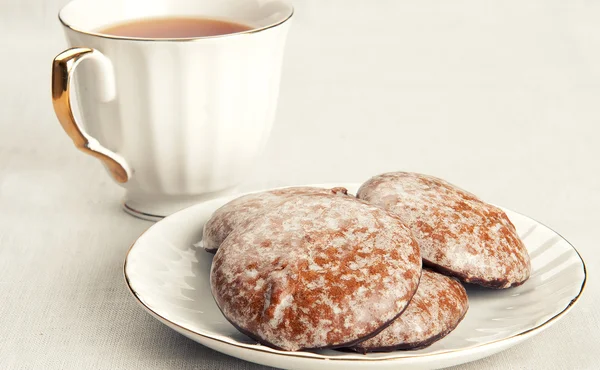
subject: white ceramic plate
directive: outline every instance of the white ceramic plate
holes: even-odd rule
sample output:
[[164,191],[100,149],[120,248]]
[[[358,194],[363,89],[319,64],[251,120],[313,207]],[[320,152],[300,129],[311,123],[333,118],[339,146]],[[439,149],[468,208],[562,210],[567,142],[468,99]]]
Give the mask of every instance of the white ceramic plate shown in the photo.
[[[127,283],[133,295],[146,310],[163,323],[182,334],[212,349],[249,361],[281,368],[306,369],[324,368],[345,370],[361,368],[378,369],[425,369],[446,367],[479,359],[510,347],[543,331],[569,311],[582,293],[586,279],[585,265],[578,253],[565,239],[547,227],[525,216],[506,210],[509,217],[515,225],[531,256],[533,272],[530,279],[520,287],[498,291],[468,286],[470,308],[465,318],[451,334],[427,348],[415,351],[400,351],[364,355],[330,350],[284,352],[260,345],[237,331],[222,315],[211,296],[209,278],[212,255],[192,245],[202,237],[202,227],[215,209],[237,196],[202,203],[173,214],[152,226],[133,244],[126,258],[124,270]],[[345,186],[354,194],[358,184],[328,184],[321,187]]]

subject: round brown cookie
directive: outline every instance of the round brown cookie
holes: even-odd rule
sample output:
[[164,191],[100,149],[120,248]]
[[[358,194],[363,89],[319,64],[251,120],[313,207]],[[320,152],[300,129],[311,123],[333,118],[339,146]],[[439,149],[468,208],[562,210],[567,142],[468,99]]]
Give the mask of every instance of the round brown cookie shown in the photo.
[[204,225],[203,234],[202,246],[207,252],[215,253],[219,246],[232,230],[239,225],[252,220],[260,213],[271,207],[275,206],[287,197],[296,195],[317,194],[334,194],[347,195],[347,189],[340,187],[329,189],[314,187],[291,187],[249,194],[235,199],[227,203],[215,211],[209,221]]
[[363,353],[379,351],[386,351],[416,349],[424,348],[444,337],[457,327],[464,317],[468,309],[468,298],[465,290],[461,283],[454,279],[428,270],[424,270],[417,291],[404,312],[387,327],[377,335],[352,347],[355,351]]
[[492,288],[506,288],[519,285],[528,279],[530,272],[530,261],[528,253],[511,222],[502,210],[484,202],[473,195],[438,178],[414,173],[396,172],[375,176],[362,185],[356,197],[382,207],[398,215],[412,231],[420,246],[425,265],[442,273],[454,276],[467,283],[473,283]]
[[411,233],[399,219],[381,208],[370,205],[355,198],[329,195],[304,195],[292,197],[257,217],[254,221],[234,229],[217,251],[211,269],[211,289],[217,304],[226,318],[242,332],[264,344],[286,350],[334,347],[349,345],[374,335],[385,327],[402,312],[416,291],[421,272],[421,262],[419,248]]

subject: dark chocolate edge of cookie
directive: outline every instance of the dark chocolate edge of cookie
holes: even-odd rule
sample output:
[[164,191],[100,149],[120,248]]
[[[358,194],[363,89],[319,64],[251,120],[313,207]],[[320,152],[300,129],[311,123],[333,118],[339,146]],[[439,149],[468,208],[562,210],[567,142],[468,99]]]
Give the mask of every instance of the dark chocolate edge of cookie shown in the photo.
[[513,282],[506,286],[510,282],[506,279],[501,279],[487,280],[475,277],[470,277],[464,273],[458,272],[446,267],[442,266],[423,258],[423,265],[431,270],[447,276],[455,277],[459,280],[464,283],[475,284],[488,288],[495,289],[506,289],[518,286],[523,284],[527,279],[520,282]]
[[[350,347],[374,337],[380,333],[394,322],[398,318],[402,315],[407,308],[412,298],[416,292],[416,288],[412,295],[407,303],[401,311],[391,319],[383,324],[383,325],[374,331],[358,339],[351,342],[342,344],[325,347],[317,348],[315,349],[337,349],[341,348]],[[416,285],[417,289],[422,275],[419,277],[419,281]]]
[[449,328],[430,338],[423,341],[405,344],[395,346],[391,346],[368,348],[358,346],[360,345],[351,346],[347,348],[342,348],[346,352],[350,352],[350,351],[359,353],[366,354],[370,352],[388,352],[400,350],[417,350],[425,348],[442,339],[456,329],[466,316],[469,309],[469,304],[467,298],[467,306],[464,313],[458,320],[455,325]]
[[284,349],[273,344],[263,339],[240,327],[227,317],[219,305],[211,290],[211,294],[216,305],[225,319],[240,332],[245,335],[263,345],[279,350],[289,352],[294,352],[306,350],[334,349],[349,348],[357,344],[374,337],[390,325],[394,321],[404,313],[417,290],[422,276],[422,271],[415,289],[410,299],[401,311],[390,320],[374,331],[365,336],[349,342],[345,343],[319,347],[303,348],[293,351]]
[[374,332],[368,334],[367,336],[356,339],[346,343],[340,344],[331,345],[319,347],[301,348],[297,350],[289,350],[282,348],[267,341],[244,329],[240,327],[229,319],[222,311],[223,315],[238,331],[259,343],[259,344],[263,345],[279,350],[289,352],[295,352],[307,350],[336,349],[353,347],[354,345],[369,339],[377,335],[386,328],[397,318],[403,313],[406,308],[406,306],[399,314],[389,321],[385,323],[379,328]]
[[414,290],[412,294],[408,300],[406,304],[401,311],[390,320],[377,329],[373,332],[363,337],[351,342],[345,344],[341,344],[327,347],[316,348],[319,349],[338,349],[343,348],[350,347],[367,340],[373,338],[393,323],[396,319],[400,317],[408,307],[413,298],[417,291],[421,281],[423,274],[423,267],[421,262],[421,272],[418,280]]

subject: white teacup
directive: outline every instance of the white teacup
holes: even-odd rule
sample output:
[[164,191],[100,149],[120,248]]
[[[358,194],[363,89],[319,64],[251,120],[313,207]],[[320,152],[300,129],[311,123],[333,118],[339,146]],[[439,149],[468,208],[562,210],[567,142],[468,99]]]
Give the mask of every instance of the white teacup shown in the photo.
[[[275,115],[284,45],[293,12],[291,5],[283,0],[106,0],[93,2],[77,0],[65,5],[59,15],[71,48],[58,55],[53,62],[52,81],[52,94],[55,111],[64,129],[79,149],[100,159],[115,180],[126,189],[124,209],[133,215],[148,219],[158,219],[191,204],[220,195],[239,184],[251,169],[266,143]],[[233,21],[253,27],[248,31],[217,36],[176,39],[150,39],[119,37],[98,33],[105,27],[136,19],[170,16],[201,17]],[[74,76],[80,120],[75,120],[71,107],[70,81]]]

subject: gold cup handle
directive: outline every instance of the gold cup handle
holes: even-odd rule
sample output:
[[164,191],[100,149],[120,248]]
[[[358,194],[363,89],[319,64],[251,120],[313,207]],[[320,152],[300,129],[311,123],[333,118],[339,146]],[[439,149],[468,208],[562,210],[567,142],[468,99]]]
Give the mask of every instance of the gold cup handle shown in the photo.
[[[70,92],[71,79],[73,71],[80,61],[90,58],[94,59],[105,67],[103,74],[112,73],[107,70],[111,66],[109,61],[97,50],[86,48],[71,48],[61,53],[54,59],[52,67],[52,97],[55,113],[63,128],[78,149],[101,160],[118,183],[126,183],[131,176],[131,171],[124,158],[102,146],[97,140],[88,135],[76,121],[72,110]],[[105,87],[105,95],[111,95],[114,91],[114,85],[109,85],[113,88]],[[114,84],[113,75],[101,77],[109,79]]]

